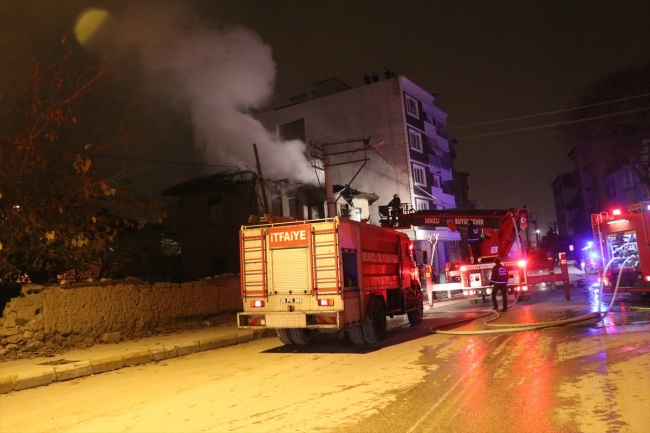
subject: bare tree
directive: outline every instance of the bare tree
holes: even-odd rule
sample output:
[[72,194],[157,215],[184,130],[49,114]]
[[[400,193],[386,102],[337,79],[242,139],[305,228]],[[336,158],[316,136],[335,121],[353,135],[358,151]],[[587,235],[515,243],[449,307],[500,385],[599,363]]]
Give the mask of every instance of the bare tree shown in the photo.
[[51,47],[49,52],[38,57],[9,43],[0,44],[0,280],[10,280],[26,273],[35,282],[51,281],[61,272],[70,272],[78,277],[87,271],[99,276],[107,271],[107,256],[111,255],[112,245],[123,229],[144,226],[151,217],[158,217],[155,203],[136,195],[130,185],[123,182],[120,176],[106,174],[99,163],[99,156],[133,139],[132,117],[115,96],[120,80],[106,64],[89,64],[74,57],[72,50],[64,38],[61,44]]
[[[583,167],[588,167],[595,178],[600,179],[625,166],[629,167],[644,186],[647,196],[650,197],[650,165],[648,157],[648,146],[643,144],[650,138],[650,61],[636,67],[613,73],[596,82],[575,99],[571,107],[584,107],[570,112],[566,129],[570,136],[575,155],[580,161]],[[584,120],[578,128],[576,121]]]

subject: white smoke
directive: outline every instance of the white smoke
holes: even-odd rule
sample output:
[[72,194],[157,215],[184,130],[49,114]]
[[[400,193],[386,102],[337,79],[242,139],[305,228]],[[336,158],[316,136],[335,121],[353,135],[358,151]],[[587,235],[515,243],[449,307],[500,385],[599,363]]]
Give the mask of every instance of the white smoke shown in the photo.
[[207,163],[238,166],[242,168],[255,166],[253,143],[257,144],[261,162],[266,174],[275,179],[290,178],[312,183],[316,180],[314,171],[304,154],[306,145],[298,140],[280,142],[247,112],[252,109],[259,108],[272,94],[276,70],[271,48],[253,31],[240,26],[218,29],[215,24],[203,22],[178,2],[134,2],[123,14],[113,15],[104,30],[114,50],[117,46],[123,52],[135,50],[141,66],[156,84],[155,90],[176,106],[180,105],[190,110],[197,145],[204,154]]

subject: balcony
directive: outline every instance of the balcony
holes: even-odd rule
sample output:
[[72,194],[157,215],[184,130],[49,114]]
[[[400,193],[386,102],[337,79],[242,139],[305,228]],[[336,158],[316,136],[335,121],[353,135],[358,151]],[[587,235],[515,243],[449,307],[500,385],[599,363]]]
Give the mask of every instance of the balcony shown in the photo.
[[426,134],[429,135],[437,135],[437,131],[435,126],[432,124],[426,121],[424,123],[424,129]]

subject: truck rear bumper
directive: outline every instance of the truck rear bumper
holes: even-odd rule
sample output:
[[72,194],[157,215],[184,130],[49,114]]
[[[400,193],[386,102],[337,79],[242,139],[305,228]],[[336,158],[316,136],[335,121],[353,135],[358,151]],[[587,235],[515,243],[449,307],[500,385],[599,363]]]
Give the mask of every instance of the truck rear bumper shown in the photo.
[[238,328],[243,329],[276,329],[299,328],[326,329],[340,329],[340,319],[339,312],[331,312],[327,313],[317,312],[241,312],[237,314],[237,320]]
[[[490,296],[492,292],[493,288],[491,287],[481,287],[477,288],[463,288],[463,296],[471,299],[474,298],[486,296]],[[525,294],[530,294],[530,289],[529,285],[517,286],[508,286],[507,289],[508,294],[518,293]]]

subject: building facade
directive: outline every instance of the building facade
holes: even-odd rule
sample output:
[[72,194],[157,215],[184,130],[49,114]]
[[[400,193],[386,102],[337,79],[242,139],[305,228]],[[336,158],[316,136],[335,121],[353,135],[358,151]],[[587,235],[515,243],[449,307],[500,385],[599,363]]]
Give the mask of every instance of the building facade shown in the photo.
[[605,177],[605,196],[604,205],[606,210],[614,207],[625,208],[629,205],[642,201],[646,201],[650,199],[647,195],[643,186],[628,164],[618,170],[614,171]]
[[[575,206],[573,206],[573,228],[574,234],[582,239],[591,238],[592,234],[590,219],[591,215],[610,211],[614,208],[626,208],[630,205],[650,199],[644,185],[629,164],[605,171],[601,168],[607,166],[602,160],[608,156],[595,152],[586,144],[580,144],[573,147],[569,154],[569,158],[574,164],[574,170],[572,175],[575,180],[577,195]],[[645,139],[643,143],[639,161],[648,178],[650,178],[650,140]],[[558,213],[558,226],[560,226],[560,217]]]
[[561,236],[574,236],[576,233],[576,217],[582,217],[580,210],[578,208],[578,189],[577,182],[573,173],[564,173],[556,177],[552,183],[558,234]]
[[[242,225],[248,224],[316,219],[323,218],[325,214],[324,199],[325,193],[323,188],[285,179],[276,181],[266,180],[261,181],[256,174],[250,171],[233,171],[195,178],[174,186],[162,192],[162,196],[177,197],[179,206],[178,227],[180,237],[182,281],[190,281],[225,273],[239,273],[240,258],[238,233]],[[360,213],[367,213],[370,205],[379,198],[371,194],[358,191],[353,199],[348,197],[351,207],[360,209]],[[352,213],[348,218],[360,220]]]
[[[257,114],[256,118],[269,130],[277,133],[279,140],[299,139],[308,144],[308,157],[313,159],[313,165],[322,167],[323,148],[328,152],[328,165],[333,183],[372,193],[379,197],[377,205],[387,205],[395,193],[399,195],[405,207],[420,210],[450,209],[456,207],[453,163],[454,155],[446,128],[447,114],[435,105],[436,96],[428,92],[404,76],[398,76],[374,82],[354,89],[334,78],[315,84],[314,91],[293,98],[290,104]],[[416,230],[409,233],[417,248],[430,251],[429,240],[437,236],[439,243],[434,256],[440,270],[450,255],[459,254],[457,243],[460,239],[459,233],[441,227],[437,230]],[[360,216],[372,224],[379,224],[378,206],[371,206],[368,213]],[[338,214],[344,202],[338,198],[336,205]]]

